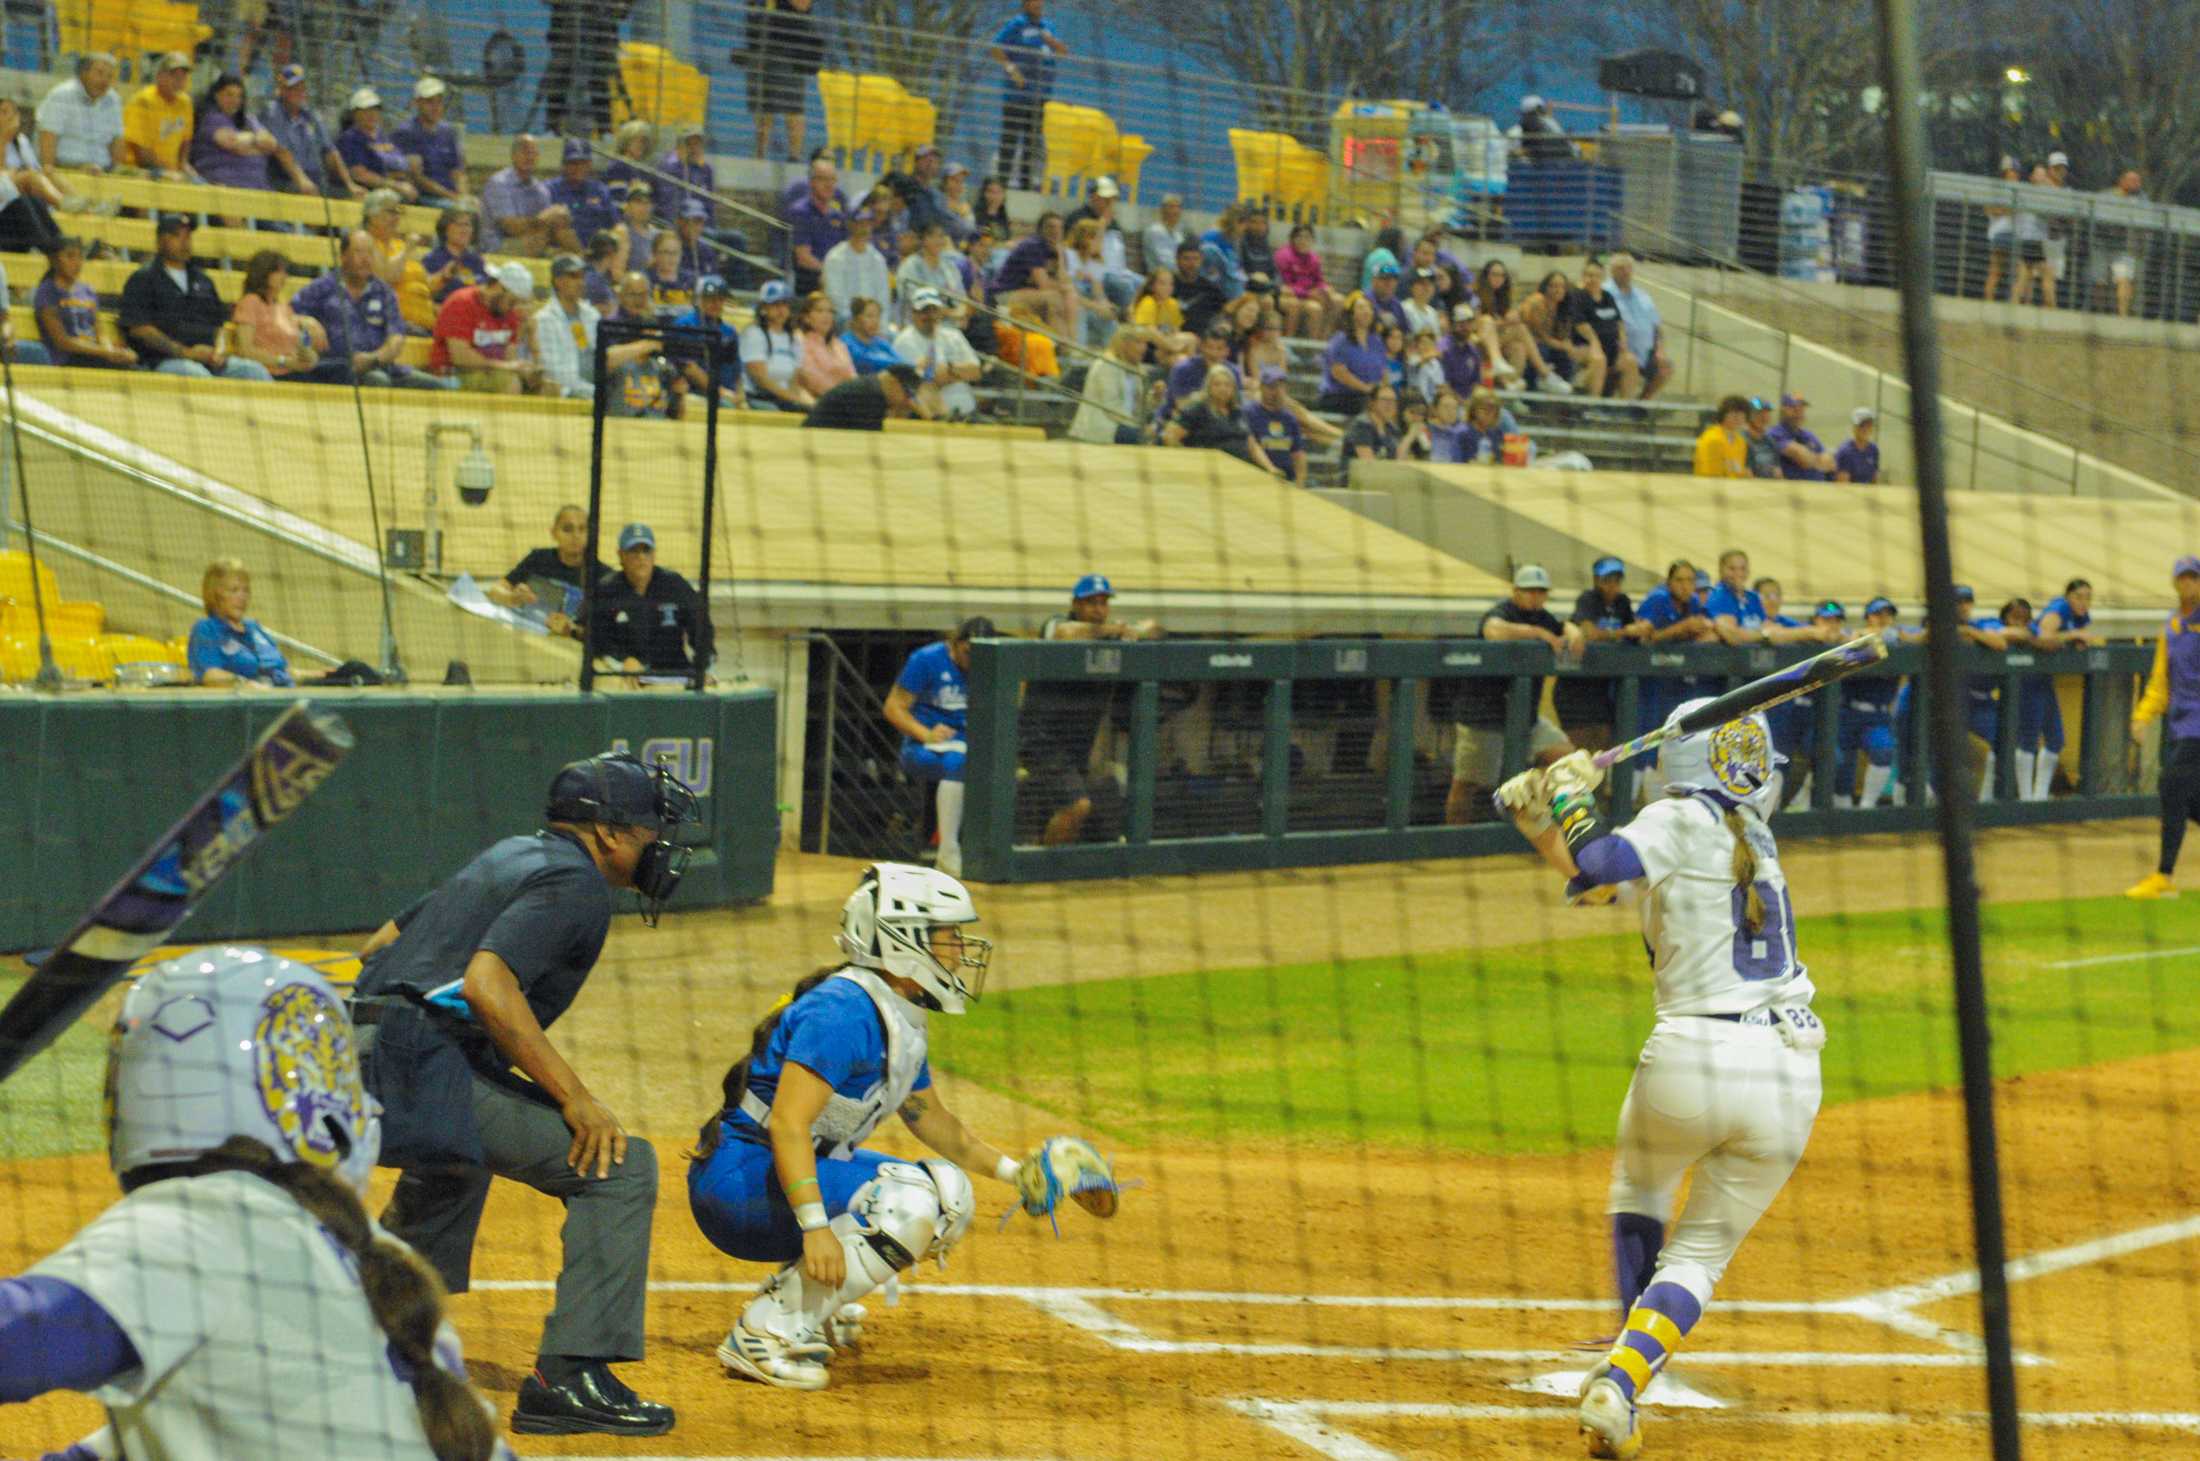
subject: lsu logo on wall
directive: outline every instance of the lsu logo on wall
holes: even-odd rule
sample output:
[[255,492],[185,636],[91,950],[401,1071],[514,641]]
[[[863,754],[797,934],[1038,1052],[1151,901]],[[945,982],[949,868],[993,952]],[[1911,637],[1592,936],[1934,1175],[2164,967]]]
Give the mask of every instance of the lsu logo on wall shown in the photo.
[[632,751],[629,741],[624,738],[615,739],[608,748],[611,753],[632,753],[646,765],[665,767],[699,798],[709,797],[712,790],[714,739],[709,737],[653,737],[643,741],[639,751]]

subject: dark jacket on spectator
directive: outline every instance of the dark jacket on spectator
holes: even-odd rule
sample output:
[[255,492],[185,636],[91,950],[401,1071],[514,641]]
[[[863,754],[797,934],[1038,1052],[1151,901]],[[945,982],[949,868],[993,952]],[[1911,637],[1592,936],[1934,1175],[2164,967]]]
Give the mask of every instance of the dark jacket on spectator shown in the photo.
[[878,375],[856,377],[842,382],[825,392],[807,414],[803,424],[810,428],[881,431],[889,412],[889,405]]
[[121,298],[119,326],[146,365],[154,366],[171,357],[129,334],[138,325],[151,324],[171,340],[186,346],[216,345],[231,310],[222,302],[209,275],[194,263],[186,266],[186,286],[180,290],[158,259],[147,263],[127,279]]
[[713,657],[713,632],[706,609],[692,585],[677,573],[657,566],[645,593],[637,595],[623,573],[609,573],[597,583],[594,607],[594,650],[599,656],[637,660],[651,671],[679,673],[699,662],[707,665]]

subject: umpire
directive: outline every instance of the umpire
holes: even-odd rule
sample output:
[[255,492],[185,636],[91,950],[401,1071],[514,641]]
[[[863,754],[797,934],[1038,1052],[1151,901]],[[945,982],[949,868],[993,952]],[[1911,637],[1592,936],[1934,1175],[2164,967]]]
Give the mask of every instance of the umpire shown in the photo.
[[493,1175],[523,1183],[566,1204],[563,1263],[533,1373],[521,1386],[511,1428],[521,1433],[659,1435],[675,1423],[671,1407],[644,1401],[611,1372],[610,1362],[640,1360],[658,1162],[648,1141],[628,1135],[546,1036],[594,968],[608,931],[614,889],[635,888],[650,924],[684,872],[686,854],[672,836],[693,814],[694,796],[668,772],[619,754],[570,763],[551,782],[543,829],[499,841],[375,933],[366,945],[353,1004],[369,1090],[383,1103],[382,1164],[403,1170],[382,1224],[422,1253],[453,1293],[466,1292],[476,1232]]
[[2160,847],[2157,870],[2126,892],[2133,899],[2154,899],[2174,895],[2173,877],[2188,821],[2200,822],[2200,556],[2179,557],[2171,571],[2180,606],[2164,625],[2148,682],[2130,718],[2131,737],[2140,741],[2147,724],[2166,715],[2159,771]]

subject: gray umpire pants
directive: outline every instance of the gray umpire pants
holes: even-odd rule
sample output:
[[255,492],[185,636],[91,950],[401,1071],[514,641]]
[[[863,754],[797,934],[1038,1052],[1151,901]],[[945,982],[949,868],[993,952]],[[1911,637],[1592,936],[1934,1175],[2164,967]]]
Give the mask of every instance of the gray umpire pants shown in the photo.
[[472,1081],[472,1105],[487,1165],[404,1170],[380,1223],[423,1255],[453,1294],[467,1291],[472,1250],[492,1175],[520,1182],[564,1202],[563,1260],[538,1353],[619,1361],[640,1360],[644,1352],[644,1322],[653,1212],[658,1183],[658,1164],[650,1142],[630,1135],[625,1162],[603,1179],[577,1174],[566,1164],[572,1135],[556,1108],[478,1075]]

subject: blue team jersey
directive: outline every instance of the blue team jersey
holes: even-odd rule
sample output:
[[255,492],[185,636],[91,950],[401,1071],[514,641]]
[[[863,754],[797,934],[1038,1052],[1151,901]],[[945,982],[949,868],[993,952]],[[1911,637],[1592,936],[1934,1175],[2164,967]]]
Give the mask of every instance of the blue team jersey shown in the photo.
[[1637,610],[1639,617],[1650,621],[1655,629],[1663,630],[1689,617],[1701,615],[1705,610],[1701,597],[1691,596],[1683,603],[1676,601],[1665,584],[1661,584],[1646,595]]
[[915,698],[912,713],[919,722],[928,727],[945,723],[959,733],[965,732],[968,703],[967,681],[963,670],[955,663],[944,640],[923,647],[911,655],[895,682],[897,688],[907,691]]
[[[1901,682],[1901,676],[1882,673],[1877,675],[1859,673],[1838,681],[1844,709],[1870,715],[1891,715]],[[1878,633],[1888,639],[1889,647],[1900,647],[1900,626],[1891,625]]]
[[2046,615],[2050,613],[2059,615],[2063,631],[2082,630],[2090,626],[2090,614],[2079,614],[2073,611],[2066,597],[2058,596],[2049,601],[2032,623],[2031,627],[2034,633],[2038,633]]
[[[755,1109],[768,1112],[787,1062],[801,1065],[828,1083],[835,1096],[817,1123],[822,1137],[839,1137],[859,1128],[865,1136],[888,1111],[871,1112],[867,1126],[860,1120],[862,1103],[876,1099],[888,1083],[890,1055],[884,1013],[860,984],[846,978],[829,978],[801,997],[782,1014],[763,1054],[752,1059],[746,1089]],[[747,1100],[726,1119],[730,1134],[753,1141],[767,1141],[763,1126]],[[932,1083],[920,1025],[915,1027],[919,1045],[913,1091],[928,1089]]]
[[1043,96],[1051,91],[1055,56],[1047,41],[1055,34],[1049,22],[1043,18],[1033,18],[1019,10],[996,33],[993,42],[1021,72],[1023,84],[1020,89],[1010,83],[1008,89],[1027,95]]
[[280,688],[295,684],[283,652],[257,620],[244,619],[241,631],[210,615],[196,623],[188,639],[187,658],[194,680],[202,681],[210,669],[226,670],[241,679],[262,681]]
[[1710,591],[1704,602],[1704,612],[1715,620],[1722,615],[1733,615],[1742,629],[1761,630],[1767,621],[1760,595],[1754,589],[1744,589],[1738,594],[1722,581]]
[[[1966,685],[1967,700],[1973,709],[1992,709],[2002,682],[1999,676],[1979,675],[1968,677]],[[1998,615],[1984,615],[1972,620],[1972,628],[1999,631],[2003,626]]]

